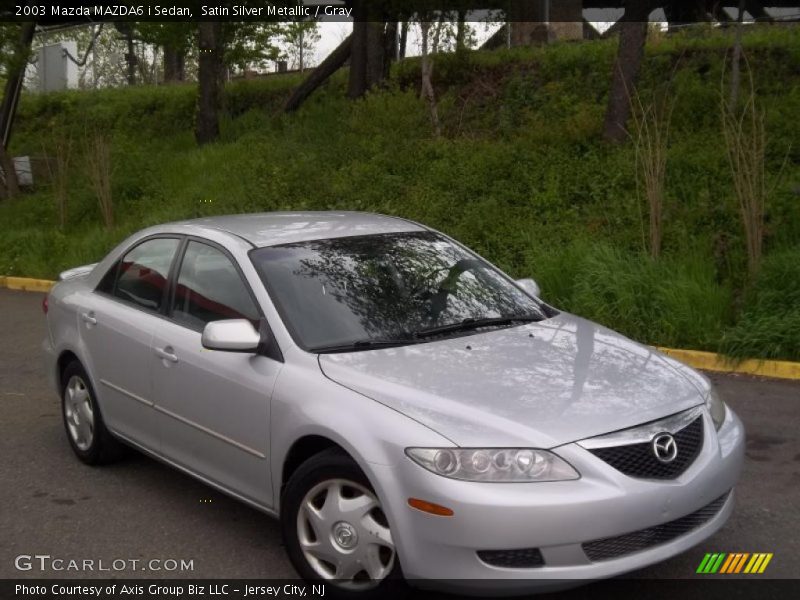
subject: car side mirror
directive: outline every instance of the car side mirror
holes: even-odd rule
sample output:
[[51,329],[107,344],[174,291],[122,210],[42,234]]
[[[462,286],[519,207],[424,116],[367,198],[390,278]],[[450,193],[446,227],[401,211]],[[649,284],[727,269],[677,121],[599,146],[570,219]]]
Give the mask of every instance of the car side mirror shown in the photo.
[[245,319],[232,319],[209,322],[203,330],[201,341],[203,347],[210,350],[215,350],[235,352],[256,352],[262,340],[261,336],[249,320]]
[[539,299],[541,291],[539,286],[536,281],[530,278],[524,278],[522,279],[516,280],[516,284],[521,288],[527,293]]

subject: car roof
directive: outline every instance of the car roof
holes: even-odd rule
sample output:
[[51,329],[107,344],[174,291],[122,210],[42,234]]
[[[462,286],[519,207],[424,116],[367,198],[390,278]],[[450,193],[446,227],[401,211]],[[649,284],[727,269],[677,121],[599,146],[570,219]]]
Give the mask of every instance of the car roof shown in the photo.
[[345,211],[302,211],[298,212],[278,212],[243,214],[208,217],[179,222],[172,225],[193,226],[220,230],[244,239],[257,247],[331,238],[388,233],[423,231],[427,230],[423,226],[405,219],[372,213]]

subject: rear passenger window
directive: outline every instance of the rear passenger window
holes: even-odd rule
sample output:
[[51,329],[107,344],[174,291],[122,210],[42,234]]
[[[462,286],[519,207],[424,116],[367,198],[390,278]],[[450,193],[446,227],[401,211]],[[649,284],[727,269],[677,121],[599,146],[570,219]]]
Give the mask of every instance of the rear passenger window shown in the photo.
[[256,323],[260,317],[256,306],[235,266],[225,254],[212,246],[191,240],[187,245],[178,276],[172,309],[172,316],[175,320],[199,330],[208,322],[219,320],[244,318]]
[[157,311],[161,307],[167,285],[169,270],[174,256],[179,244],[179,239],[161,238],[156,238],[144,242],[129,251],[122,259],[117,268],[118,272],[116,283],[113,289],[114,296],[137,305],[143,308]]

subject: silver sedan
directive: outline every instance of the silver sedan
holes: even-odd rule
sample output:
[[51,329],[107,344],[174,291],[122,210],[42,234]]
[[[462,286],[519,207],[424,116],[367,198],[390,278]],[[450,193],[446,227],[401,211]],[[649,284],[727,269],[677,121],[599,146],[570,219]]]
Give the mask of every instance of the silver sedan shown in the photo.
[[730,516],[743,459],[744,431],[740,420],[718,397],[706,378],[680,363],[601,326],[546,304],[533,280],[516,281],[450,237],[408,220],[365,213],[304,212],[225,216],[160,225],[132,235],[97,264],[65,271],[45,302],[48,334],[43,346],[47,373],[61,397],[66,435],[77,457],[91,466],[116,460],[129,445],[281,520],[286,550],[301,577],[326,581],[347,591],[374,595],[401,575],[419,586],[522,591],[612,576],[669,558],[701,542],[720,528]]

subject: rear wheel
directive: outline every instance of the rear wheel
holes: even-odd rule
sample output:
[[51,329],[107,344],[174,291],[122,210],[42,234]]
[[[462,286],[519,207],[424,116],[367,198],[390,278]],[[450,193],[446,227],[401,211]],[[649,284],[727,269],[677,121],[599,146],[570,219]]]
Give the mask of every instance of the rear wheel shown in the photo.
[[68,439],[73,450],[79,459],[87,464],[94,465],[112,462],[121,457],[125,447],[108,432],[103,421],[92,385],[80,362],[73,361],[65,369],[62,375],[62,415]]
[[400,578],[400,570],[389,524],[380,502],[367,479],[354,461],[340,451],[329,450],[314,456],[301,466],[290,478],[283,495],[281,517],[284,539],[290,559],[300,575],[307,580],[325,580],[334,586],[338,596],[366,597],[381,594],[387,580]]

